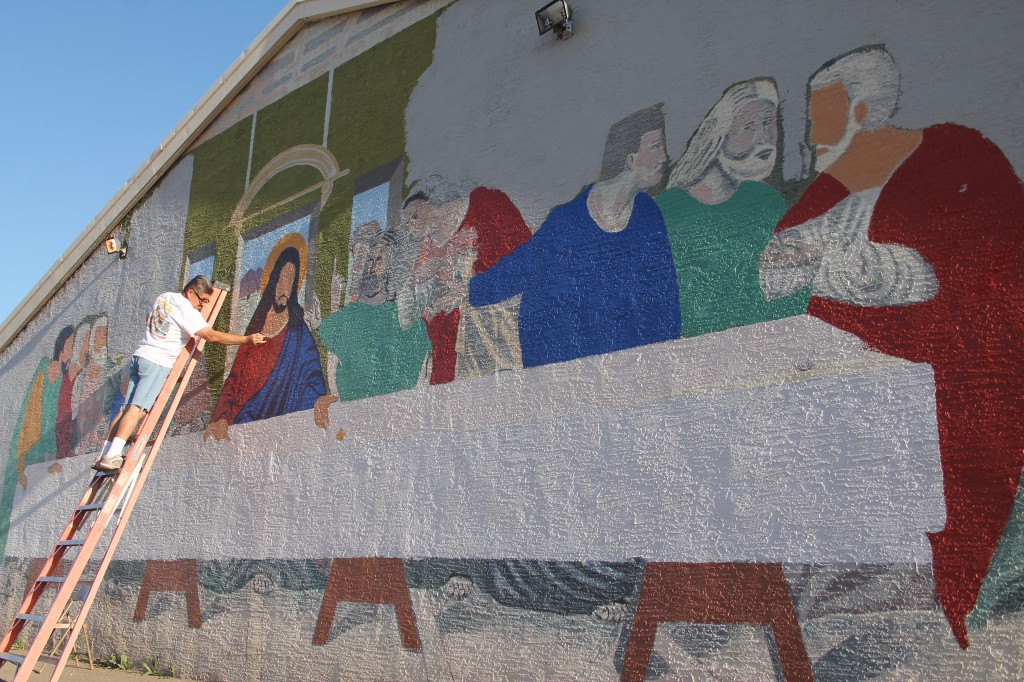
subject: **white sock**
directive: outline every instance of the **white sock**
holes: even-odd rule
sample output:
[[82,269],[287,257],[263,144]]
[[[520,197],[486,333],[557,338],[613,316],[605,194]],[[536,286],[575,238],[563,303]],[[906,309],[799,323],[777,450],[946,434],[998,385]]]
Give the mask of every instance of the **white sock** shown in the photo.
[[101,459],[107,461],[121,455],[122,451],[126,444],[126,440],[116,437],[109,441],[105,444],[103,452],[101,454]]

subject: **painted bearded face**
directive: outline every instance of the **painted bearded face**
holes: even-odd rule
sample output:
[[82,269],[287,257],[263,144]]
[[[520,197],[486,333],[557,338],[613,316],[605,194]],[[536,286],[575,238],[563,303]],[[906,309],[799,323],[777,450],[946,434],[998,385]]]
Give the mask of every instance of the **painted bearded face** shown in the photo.
[[292,293],[297,273],[295,265],[289,262],[284,264],[280,271],[280,275],[277,282],[274,295],[273,309],[277,314],[285,310]]
[[417,198],[408,203],[403,210],[403,222],[411,235],[417,243],[422,242],[429,230],[433,219],[431,206],[425,199]]
[[726,136],[718,161],[727,174],[739,180],[762,180],[768,176],[775,166],[777,151],[777,127],[776,104],[766,99],[749,100],[740,107]]
[[366,253],[366,257],[363,265],[359,288],[359,300],[370,305],[378,305],[387,299],[387,289],[388,249],[384,244],[379,243],[368,246]]
[[810,96],[808,104],[808,116],[810,124],[809,142],[814,150],[815,158],[814,166],[816,171],[823,172],[841,158],[848,149],[860,127],[855,114],[855,107],[851,106],[845,86],[840,81],[813,91]]

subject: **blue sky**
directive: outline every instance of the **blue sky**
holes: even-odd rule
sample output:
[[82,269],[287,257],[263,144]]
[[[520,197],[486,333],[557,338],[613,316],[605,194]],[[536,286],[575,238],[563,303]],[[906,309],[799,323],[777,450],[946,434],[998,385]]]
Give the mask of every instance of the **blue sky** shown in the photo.
[[0,10],[0,54],[4,68],[0,114],[0,229],[7,260],[0,272],[0,320],[5,319],[165,137],[228,67],[287,4],[284,0],[54,0],[10,0]]

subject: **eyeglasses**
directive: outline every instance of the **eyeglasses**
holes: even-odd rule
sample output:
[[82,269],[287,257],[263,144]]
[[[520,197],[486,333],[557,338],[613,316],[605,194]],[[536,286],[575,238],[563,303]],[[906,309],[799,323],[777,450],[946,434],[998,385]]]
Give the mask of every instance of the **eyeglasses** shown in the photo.
[[204,306],[210,302],[210,297],[199,296],[194,290],[190,289],[188,291],[194,295],[195,295],[201,306]]

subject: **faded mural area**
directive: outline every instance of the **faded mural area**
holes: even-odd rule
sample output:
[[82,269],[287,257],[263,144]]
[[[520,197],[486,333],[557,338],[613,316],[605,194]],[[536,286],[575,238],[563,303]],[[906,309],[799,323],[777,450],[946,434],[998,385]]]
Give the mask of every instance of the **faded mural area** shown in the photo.
[[[1019,114],[1001,90],[978,107],[978,84],[1014,84],[1021,65],[1005,48],[1024,15],[1013,7],[980,11],[963,30],[986,32],[987,41],[963,40],[940,11],[804,6],[800,27],[751,4],[749,21],[767,27],[739,50],[734,9],[653,3],[628,12],[611,0],[580,3],[571,41],[536,36],[530,4],[460,1],[399,3],[325,19],[306,26],[232,103],[128,222],[141,262],[112,265],[97,253],[5,354],[0,375],[9,443],[0,511],[6,610],[15,609],[123,399],[126,366],[148,299],[201,273],[232,288],[217,328],[269,337],[266,345],[207,349],[90,620],[94,646],[160,656],[185,674],[227,679],[330,679],[1014,679],[1024,676],[1024,497],[1019,487],[1024,451],[1024,196]],[[129,294],[94,293],[127,289],[142,270],[150,279]],[[224,664],[229,647],[245,661]]]

